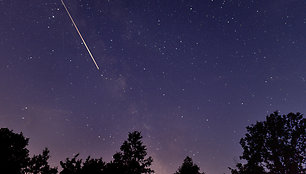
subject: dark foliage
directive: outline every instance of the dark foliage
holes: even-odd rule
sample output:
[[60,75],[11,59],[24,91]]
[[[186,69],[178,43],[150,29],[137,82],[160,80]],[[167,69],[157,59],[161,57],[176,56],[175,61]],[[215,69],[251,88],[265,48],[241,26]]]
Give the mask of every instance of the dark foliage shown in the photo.
[[97,159],[93,159],[89,156],[85,161],[83,164],[82,171],[82,173],[87,174],[87,173],[94,174],[103,174],[103,171],[105,167],[105,163],[102,160],[102,158]]
[[29,161],[27,168],[25,169],[25,173],[38,174],[56,174],[57,172],[57,168],[51,168],[48,163],[48,159],[50,158],[49,151],[46,147],[43,151],[43,153],[38,155],[34,155]]
[[28,144],[29,139],[24,137],[22,133],[18,134],[6,128],[1,128],[0,131],[0,173],[19,174],[57,174],[57,168],[51,168],[48,163],[49,155],[49,151],[47,148],[43,150],[43,154],[35,155],[31,158],[29,156],[29,152],[26,147]]
[[60,164],[63,169],[60,173],[61,174],[102,174],[105,167],[105,163],[103,162],[102,158],[96,159],[91,158],[90,155],[82,164],[82,160],[77,158],[79,154],[77,154],[71,159],[67,158],[65,162],[62,162],[61,160]]
[[233,174],[265,174],[263,173],[272,174],[293,174],[304,173],[306,172],[305,165],[305,125],[306,121],[300,113],[290,113],[287,115],[279,115],[278,112],[274,112],[274,113],[266,117],[266,121],[256,123],[256,124],[247,127],[247,133],[244,138],[241,139],[240,143],[243,149],[243,153],[240,159],[246,160],[246,164],[237,163],[237,169],[230,169]]
[[153,160],[152,157],[145,158],[147,154],[146,150],[146,146],[142,143],[141,139],[142,139],[141,133],[137,131],[128,134],[128,140],[124,142],[120,149],[121,151],[122,152],[117,152],[113,157],[114,160],[108,164],[107,164],[105,172],[108,174],[112,173],[119,174],[150,174],[155,172],[153,170],[149,168]]
[[[306,164],[305,153],[305,125],[306,121],[301,113],[290,113],[287,115],[280,115],[276,112],[266,117],[266,121],[258,122],[254,125],[248,126],[246,136],[241,139],[240,143],[243,149],[243,153],[240,158],[246,161],[244,164],[238,163],[235,170],[230,168],[232,174],[295,174],[306,173],[305,164]],[[71,159],[68,158],[64,161],[59,162],[62,168],[61,174],[151,174],[155,172],[150,167],[153,161],[152,157],[147,157],[147,150],[145,145],[143,145],[141,133],[137,131],[128,134],[128,139],[124,142],[120,148],[121,151],[114,154],[112,161],[106,164],[102,160],[102,158],[94,159],[89,156],[84,162],[78,158],[78,154]],[[22,133],[17,134],[6,128],[0,128],[0,173],[25,174],[57,174],[57,168],[51,168],[47,161],[50,157],[48,148],[44,149],[42,154],[35,155],[30,159],[27,147],[29,139],[25,138]],[[175,174],[205,174],[200,172],[200,168],[194,163],[190,157],[186,157],[183,163]]]
[[204,174],[204,172],[202,173],[200,172],[200,168],[195,164],[193,162],[191,158],[187,156],[184,160],[183,165],[182,163],[182,167],[181,165],[176,173],[175,171],[175,174]]
[[[72,159],[66,158],[65,162],[60,161],[60,164],[62,168],[62,172],[61,170],[60,174],[83,174],[83,168],[84,164],[83,166],[82,161],[81,159],[77,159],[77,158],[79,155],[80,154],[76,154]],[[88,169],[87,165],[86,167],[87,171]],[[91,157],[86,158],[88,159]]]
[[146,149],[141,140],[142,136],[141,136],[140,132],[132,132],[134,133],[129,133],[128,140],[124,142],[120,149],[122,151],[114,154],[113,159],[110,163],[106,164],[102,161],[102,158],[98,159],[91,159],[89,156],[84,163],[81,159],[77,159],[78,154],[71,159],[67,158],[64,163],[61,160],[60,164],[63,169],[59,174],[89,174],[87,173],[94,174],[150,174],[155,172],[149,168],[152,162],[153,161],[151,157],[145,158],[147,154]]
[[0,131],[0,172],[9,173],[19,174],[23,172],[23,171],[27,166],[29,159],[29,151],[25,148],[28,144],[29,139],[24,137],[22,133],[18,134],[14,133],[10,130],[6,128],[1,128]]

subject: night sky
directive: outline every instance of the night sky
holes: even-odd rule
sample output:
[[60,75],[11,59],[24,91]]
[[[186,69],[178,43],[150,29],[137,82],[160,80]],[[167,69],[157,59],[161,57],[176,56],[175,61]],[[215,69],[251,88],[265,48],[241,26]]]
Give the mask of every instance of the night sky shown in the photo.
[[246,131],[245,127],[255,122],[264,120],[266,115],[277,110],[282,114],[293,112],[306,113],[306,0],[300,0],[127,0],[64,0],[68,8],[100,68],[96,68],[64,8],[60,0],[0,0],[0,127],[7,127],[15,132],[23,132],[25,136],[30,138],[29,147],[31,154],[40,154],[45,146],[51,150],[51,164],[58,166],[60,161],[77,153],[83,158],[89,155],[93,157],[101,157],[108,162],[126,138],[129,132],[137,130],[142,132],[143,141],[154,160],[152,168],[159,174],[166,174],[175,172],[186,156],[190,156],[201,169],[209,174],[229,173],[228,167],[233,167],[239,160],[242,150],[239,141],[244,135]]

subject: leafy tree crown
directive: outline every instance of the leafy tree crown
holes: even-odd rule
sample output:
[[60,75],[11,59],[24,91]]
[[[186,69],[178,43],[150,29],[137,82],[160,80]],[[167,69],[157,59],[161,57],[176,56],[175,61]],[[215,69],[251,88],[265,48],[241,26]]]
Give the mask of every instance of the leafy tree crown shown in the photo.
[[258,122],[254,125],[248,126],[246,136],[239,141],[243,149],[243,153],[240,159],[246,160],[246,164],[237,163],[237,169],[231,169],[233,174],[245,173],[252,174],[262,173],[275,174],[291,174],[304,173],[306,172],[305,168],[306,164],[305,157],[305,125],[306,121],[302,114],[298,113],[290,113],[286,115],[281,115],[277,112],[275,112],[266,117],[266,121]]

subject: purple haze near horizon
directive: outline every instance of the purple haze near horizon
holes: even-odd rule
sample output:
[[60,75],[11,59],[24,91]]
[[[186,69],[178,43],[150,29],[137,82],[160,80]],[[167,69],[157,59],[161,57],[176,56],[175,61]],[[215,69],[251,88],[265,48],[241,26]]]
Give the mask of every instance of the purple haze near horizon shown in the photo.
[[193,158],[194,162],[200,166],[201,170],[209,174],[229,173],[227,167],[233,167],[242,151],[238,141],[245,133],[245,126],[265,119],[266,115],[277,110],[282,114],[293,112],[306,113],[306,1],[299,0],[259,1],[249,0],[237,1],[206,0],[200,1],[188,0],[128,0],[66,0],[65,2],[101,69],[97,70],[62,5],[60,0],[38,0],[24,1],[0,0],[0,126],[12,129],[16,132],[23,132],[25,136],[30,138],[29,147],[31,154],[39,154],[45,146],[50,149],[52,165],[59,165],[59,161],[78,153],[83,157],[90,155],[94,157],[102,157],[106,161],[110,161],[113,154],[117,151],[129,132],[136,130],[141,131],[148,149],[148,154],[154,158],[153,167],[159,174],[174,173],[187,155]]

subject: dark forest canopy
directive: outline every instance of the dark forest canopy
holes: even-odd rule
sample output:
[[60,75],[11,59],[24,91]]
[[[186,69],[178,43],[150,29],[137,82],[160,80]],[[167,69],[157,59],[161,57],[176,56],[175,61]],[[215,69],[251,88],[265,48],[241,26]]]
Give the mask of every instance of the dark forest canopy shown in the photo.
[[[15,133],[7,128],[0,128],[0,173],[23,174],[94,174],[151,174],[156,173],[150,168],[153,161],[152,157],[147,156],[147,147],[143,144],[141,133],[137,131],[132,132],[128,134],[128,139],[124,141],[120,148],[120,152],[113,154],[113,160],[107,163],[101,158],[96,159],[89,156],[84,160],[78,158],[78,154],[71,158],[67,158],[60,162],[61,169],[60,173],[56,167],[50,167],[48,161],[50,157],[49,151],[46,147],[41,154],[30,157],[29,151],[26,147],[30,139],[24,137],[22,133]],[[258,122],[247,127],[247,132],[240,142],[243,149],[243,154],[239,157],[246,162],[236,164],[236,169],[229,168],[232,174],[294,174],[306,172],[305,149],[305,125],[306,121],[302,114],[298,113],[290,113],[286,115],[279,115],[277,111],[266,117],[266,121]],[[188,155],[175,173],[176,174],[204,174]]]
[[301,113],[290,113],[287,115],[281,115],[277,112],[275,112],[266,117],[266,121],[258,122],[254,125],[248,126],[246,136],[239,141],[243,149],[243,154],[239,157],[247,162],[245,164],[239,163],[237,165],[237,169],[231,169],[232,174],[255,174],[259,173],[264,174],[293,174],[304,173],[306,172],[305,145],[305,126],[306,120]]
[[191,158],[187,156],[184,160],[183,164],[180,166],[178,170],[175,174],[205,174],[204,172],[202,173],[200,172],[200,168],[195,164],[194,164],[192,159]]
[[28,144],[29,139],[24,137],[22,133],[18,134],[6,128],[1,128],[0,131],[0,173],[21,174],[57,174],[57,168],[53,168],[49,166],[48,161],[49,157],[49,151],[47,148],[43,150],[42,154],[36,155],[29,157],[29,151],[26,147]]

